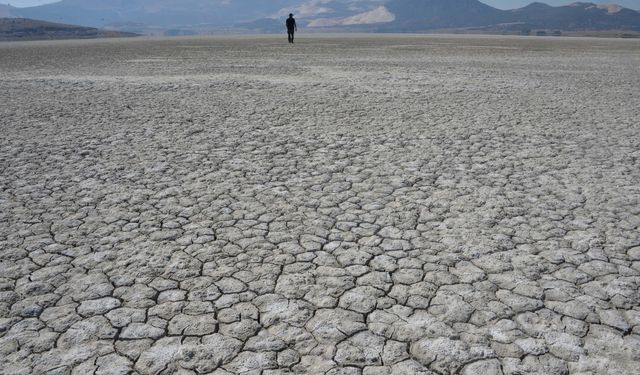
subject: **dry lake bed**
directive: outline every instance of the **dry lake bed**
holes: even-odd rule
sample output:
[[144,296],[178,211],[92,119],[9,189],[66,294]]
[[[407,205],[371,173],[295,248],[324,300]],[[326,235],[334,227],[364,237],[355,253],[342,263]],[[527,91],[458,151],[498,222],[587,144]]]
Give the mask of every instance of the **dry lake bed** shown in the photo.
[[0,43],[0,374],[368,374],[638,374],[640,363],[640,42],[631,40],[391,35],[302,35],[293,47],[281,36]]

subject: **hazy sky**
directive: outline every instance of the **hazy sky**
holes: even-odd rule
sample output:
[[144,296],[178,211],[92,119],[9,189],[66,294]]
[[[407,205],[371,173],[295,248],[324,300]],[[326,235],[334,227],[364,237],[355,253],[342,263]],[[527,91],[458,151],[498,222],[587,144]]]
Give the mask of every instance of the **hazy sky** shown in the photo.
[[[505,9],[512,9],[524,6],[536,0],[486,0],[480,0],[495,7]],[[24,7],[54,2],[57,0],[0,0],[0,3],[9,3],[14,6],[19,7]],[[598,0],[590,0],[592,1],[600,3],[617,3],[640,10],[640,0],[608,0],[604,1]],[[565,5],[576,1],[578,0],[537,0],[551,5]],[[590,1],[588,0],[581,0],[586,2]]]

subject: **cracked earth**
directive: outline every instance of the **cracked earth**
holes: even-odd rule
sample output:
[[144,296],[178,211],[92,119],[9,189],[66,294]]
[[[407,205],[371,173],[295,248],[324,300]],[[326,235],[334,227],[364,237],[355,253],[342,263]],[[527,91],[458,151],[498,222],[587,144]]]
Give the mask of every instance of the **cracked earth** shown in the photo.
[[382,374],[639,374],[640,352],[640,45],[637,41],[482,37],[347,36],[302,37],[294,47],[275,37],[110,40],[0,44],[0,370],[5,374]]

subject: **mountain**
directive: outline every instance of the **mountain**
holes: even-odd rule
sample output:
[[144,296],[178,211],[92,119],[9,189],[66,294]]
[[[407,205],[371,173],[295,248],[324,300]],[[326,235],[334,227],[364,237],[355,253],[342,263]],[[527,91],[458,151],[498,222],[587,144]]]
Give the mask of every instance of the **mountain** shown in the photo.
[[311,19],[307,24],[308,27],[317,27],[356,26],[376,24],[392,22],[397,18],[393,13],[391,13],[385,6],[381,5],[375,8],[351,15],[344,15],[340,17],[330,17]]
[[60,2],[27,8],[11,8],[12,15],[48,20],[56,22],[65,22],[97,27],[102,27],[110,24],[132,22],[163,26],[203,24],[230,25],[236,22],[255,20],[288,4],[288,0],[272,0],[266,1],[252,0],[107,0],[64,0]]
[[97,27],[102,27],[114,24],[134,23],[160,26],[181,26],[206,24],[218,27],[250,23],[260,19],[282,17],[294,12],[298,18],[302,20],[314,17],[328,17],[332,18],[347,17],[370,10],[383,4],[386,0],[231,0],[63,0],[55,3],[26,8],[11,8],[11,14],[15,16],[43,19],[56,22],[65,22]]
[[36,20],[20,18],[0,18],[0,41],[31,40],[72,39],[86,39],[116,37],[126,37],[137,36],[134,34],[101,30],[94,28],[48,22]]
[[475,28],[487,31],[499,30],[522,31],[534,29],[549,29],[567,31],[615,30],[627,30],[640,31],[640,12],[614,5],[602,5],[580,2],[565,6],[554,7],[541,3],[533,3],[523,8],[512,10],[500,10],[489,6],[477,0],[392,0],[385,5],[388,10],[395,15],[395,20],[380,26],[375,30],[382,31],[421,31],[437,29],[460,29]]
[[591,3],[578,2],[567,6],[556,7],[552,7],[542,3],[533,3],[523,8],[510,11],[509,21],[521,23],[537,28],[555,29],[564,30],[610,30],[614,29],[633,30],[640,30],[640,12],[639,12],[616,5],[598,5]]
[[[483,2],[491,6],[501,9],[514,9],[521,8],[530,4],[534,0],[480,0]],[[633,10],[640,11],[640,1],[636,0],[589,0],[592,2],[599,4],[611,4],[614,2],[619,5]],[[544,0],[545,3],[552,6],[563,6],[569,4],[572,0]]]
[[11,9],[9,5],[1,4],[0,5],[0,17],[8,18],[11,14]]
[[299,26],[325,30],[342,30],[400,32],[414,32],[441,29],[511,30],[551,29],[567,31],[602,30],[627,30],[640,31],[640,12],[614,5],[605,6],[588,3],[575,3],[568,6],[553,7],[542,3],[533,3],[523,8],[512,10],[500,10],[477,0],[242,0],[63,0],[56,3],[27,8],[0,7],[0,14],[96,27],[104,27],[127,31],[127,25],[135,25],[135,30],[167,30],[182,33],[195,32],[199,33],[223,30],[251,30],[261,32],[281,32],[284,18],[290,12],[295,13]]
[[388,27],[395,29],[406,31],[468,27],[499,23],[505,18],[505,11],[496,9],[476,0],[458,0],[454,1],[440,0],[392,0],[386,4],[387,9],[396,16],[396,20]]

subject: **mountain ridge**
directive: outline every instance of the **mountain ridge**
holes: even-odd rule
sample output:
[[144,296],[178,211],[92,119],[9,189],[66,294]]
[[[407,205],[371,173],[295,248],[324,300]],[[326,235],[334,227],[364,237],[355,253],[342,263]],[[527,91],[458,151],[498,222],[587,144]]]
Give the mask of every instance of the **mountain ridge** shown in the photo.
[[96,28],[65,24],[22,18],[10,18],[0,17],[0,41],[39,40],[66,39],[89,39],[102,38],[125,37],[133,37],[137,34],[119,32],[115,31],[101,30]]
[[550,6],[538,1],[514,10],[503,10],[492,7],[478,0],[372,0],[368,1],[348,0],[272,0],[268,2],[257,0],[63,0],[56,3],[27,8],[16,8],[0,5],[0,16],[5,15],[38,19],[53,22],[80,24],[92,27],[113,27],[135,23],[151,27],[207,30],[245,28],[260,24],[266,27],[263,31],[278,31],[281,27],[279,20],[291,11],[295,13],[300,25],[321,30],[325,28],[347,26],[351,29],[371,30],[372,24],[378,31],[393,32],[411,32],[444,29],[507,27],[512,30],[542,29],[575,30],[627,30],[640,31],[640,12],[615,5],[602,5],[586,2],[578,2],[564,6]]

